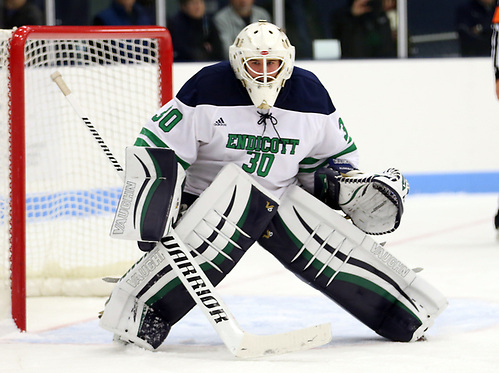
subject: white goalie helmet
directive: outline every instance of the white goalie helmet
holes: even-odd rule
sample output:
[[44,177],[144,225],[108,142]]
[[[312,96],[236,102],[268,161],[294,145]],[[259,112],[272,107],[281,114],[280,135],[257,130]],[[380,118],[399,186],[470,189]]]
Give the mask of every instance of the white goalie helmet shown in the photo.
[[[264,109],[270,109],[274,104],[282,87],[284,86],[286,80],[290,78],[293,70],[295,58],[295,48],[290,43],[285,33],[275,25],[266,21],[258,21],[247,26],[241,31],[229,49],[229,59],[236,76],[242,83],[247,90],[252,101],[257,108]],[[277,70],[267,71],[267,61],[280,61]],[[262,60],[262,69],[258,71],[251,67],[251,62],[256,60]]]

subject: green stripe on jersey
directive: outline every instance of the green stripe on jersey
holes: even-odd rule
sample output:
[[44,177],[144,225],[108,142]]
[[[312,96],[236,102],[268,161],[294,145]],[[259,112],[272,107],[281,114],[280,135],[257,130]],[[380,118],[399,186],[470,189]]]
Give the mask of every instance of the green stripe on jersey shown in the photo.
[[338,158],[346,154],[354,152],[357,148],[355,144],[356,143],[352,143],[349,147],[342,151],[330,157],[331,158]]
[[306,158],[300,162],[300,166],[306,166],[304,167],[300,167],[299,169],[299,173],[313,173],[317,170],[327,165],[328,161],[329,160],[320,160],[312,158]]
[[[313,173],[319,169],[327,165],[328,160],[324,161],[314,158],[310,157],[302,160],[300,163],[299,173]],[[339,158],[344,155],[351,153],[357,150],[355,143],[351,143],[349,147],[342,151],[330,157],[331,158]]]
[[[151,131],[146,128],[142,128],[140,134],[145,136],[154,146],[161,148],[169,148],[164,142]],[[148,147],[152,146],[144,138],[138,137],[135,142],[133,146]],[[187,170],[190,166],[190,164],[182,159],[176,155],[177,162],[181,165],[184,170]]]
[[[168,146],[158,137],[151,131],[146,128],[142,128],[140,134],[143,135],[149,140],[157,147],[162,148],[168,148]],[[138,138],[137,141],[141,139],[139,138]]]

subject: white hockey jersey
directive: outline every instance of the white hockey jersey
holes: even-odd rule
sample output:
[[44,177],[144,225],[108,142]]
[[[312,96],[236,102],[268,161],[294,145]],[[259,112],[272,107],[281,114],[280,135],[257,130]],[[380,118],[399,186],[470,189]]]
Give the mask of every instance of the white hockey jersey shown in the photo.
[[204,68],[191,78],[172,100],[162,107],[146,124],[135,142],[135,146],[167,147],[175,151],[178,161],[186,171],[185,192],[198,195],[209,186],[223,166],[234,162],[279,198],[289,185],[299,184],[309,191],[313,191],[313,178],[315,170],[328,164],[329,158],[340,158],[348,161],[356,167],[358,162],[358,152],[334,106],[327,92],[315,75],[306,70],[295,67],[291,78],[287,81],[270,113],[263,113],[254,106],[246,90],[234,74],[229,62],[222,62]]

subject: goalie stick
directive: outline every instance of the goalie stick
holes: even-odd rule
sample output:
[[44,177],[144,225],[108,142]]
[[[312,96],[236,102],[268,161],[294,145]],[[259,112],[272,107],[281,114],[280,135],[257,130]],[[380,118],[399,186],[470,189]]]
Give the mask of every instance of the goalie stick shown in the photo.
[[[161,245],[166,249],[168,262],[197,305],[198,305],[226,346],[233,355],[240,358],[253,358],[268,355],[280,354],[309,349],[326,344],[331,340],[331,328],[329,323],[322,324],[285,333],[269,335],[257,335],[246,332],[240,326],[202,269],[192,256],[189,250],[178,236],[172,227],[168,235],[157,245]],[[59,72],[51,73],[51,78],[57,85],[76,113],[83,121],[98,144],[122,179],[124,178],[124,171],[92,123],[71,97],[71,92]],[[192,284],[179,267],[179,262],[191,267],[191,272],[195,272],[205,284],[204,288],[212,298],[212,302],[208,305],[202,302],[206,297],[206,292],[202,299]],[[217,306],[217,314],[214,318],[213,306],[216,302]]]

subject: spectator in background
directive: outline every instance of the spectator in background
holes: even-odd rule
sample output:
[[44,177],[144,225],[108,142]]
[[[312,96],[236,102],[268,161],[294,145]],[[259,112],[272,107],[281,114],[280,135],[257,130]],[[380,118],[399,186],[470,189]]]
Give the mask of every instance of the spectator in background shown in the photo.
[[457,26],[461,51],[461,55],[467,57],[486,56],[490,56],[490,42],[492,34],[491,22],[494,11],[494,0],[470,0],[466,3],[458,8],[456,16]]
[[42,11],[34,4],[26,0],[5,0],[2,6],[2,17],[0,20],[0,28],[9,29],[26,25],[40,25],[44,24]]
[[[296,59],[313,59],[313,39],[324,39],[322,32],[320,20],[318,20],[318,15],[327,12],[326,4],[330,4],[331,0],[317,0],[313,1],[307,0],[294,0],[290,1],[283,1],[284,7],[284,21],[286,34],[289,39],[291,44],[295,46]],[[265,9],[272,16],[274,9],[274,0],[254,0],[255,5]],[[273,17],[275,21],[276,16],[274,13]]]
[[[75,26],[88,25],[90,18],[90,0],[65,0],[63,1],[56,1],[55,5],[56,25],[70,25]],[[36,0],[39,2],[45,2],[45,0]]]
[[396,42],[397,38],[398,19],[397,8],[397,0],[382,0],[382,8],[384,12],[385,12],[390,23],[390,26],[393,40]]
[[148,16],[156,25],[156,0],[136,0],[136,3],[140,5],[148,15]]
[[117,25],[121,26],[130,25],[152,25],[156,23],[152,20],[145,8],[135,2],[137,0],[114,0],[109,7],[102,11],[95,16],[93,22],[94,25]]
[[251,23],[263,20],[271,21],[271,16],[265,9],[254,5],[254,0],[229,0],[229,4],[216,13],[214,17],[214,22],[218,32],[222,46],[222,54],[226,60],[229,55],[229,48],[232,44],[239,33],[242,29]]
[[[286,32],[291,43],[296,47],[296,59],[309,59],[313,58],[313,54],[312,37],[314,28],[320,28],[320,24],[318,24],[317,20],[314,16],[313,12],[315,11],[314,5],[304,0],[285,1],[285,16]],[[308,14],[312,14],[313,21],[309,23],[309,19]]]
[[212,21],[206,14],[205,4],[204,0],[179,0],[180,8],[176,15],[168,21],[168,28],[171,34],[175,61],[210,61],[223,59],[221,52],[221,46],[217,31]]
[[332,18],[332,38],[339,40],[341,45],[342,58],[387,58],[396,57],[396,43],[393,37],[389,19],[383,8],[382,0],[350,0],[347,6],[339,9],[334,12]]

